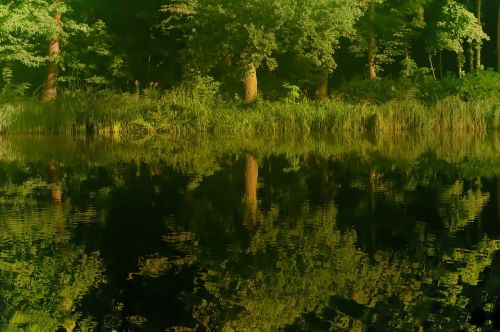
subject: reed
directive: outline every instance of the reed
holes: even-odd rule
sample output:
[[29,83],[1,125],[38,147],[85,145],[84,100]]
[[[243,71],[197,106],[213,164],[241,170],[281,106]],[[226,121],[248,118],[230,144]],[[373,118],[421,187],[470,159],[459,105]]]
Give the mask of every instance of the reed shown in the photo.
[[259,101],[250,106],[215,98],[208,99],[194,96],[188,91],[175,89],[167,92],[157,91],[147,91],[141,95],[108,91],[102,91],[97,93],[81,92],[62,95],[55,103],[45,104],[30,98],[3,101],[0,105],[0,130],[12,133],[96,133],[104,134],[116,132],[135,133],[160,133],[172,135],[198,134],[205,133],[245,135],[264,134],[363,132],[396,132],[409,130],[428,131],[456,131],[481,132],[500,129],[499,101],[495,99],[473,100],[467,101],[455,96],[446,97],[431,105],[427,105],[414,98],[395,99],[379,104],[364,102],[348,102],[338,99],[333,99],[322,102],[308,101],[293,102]]

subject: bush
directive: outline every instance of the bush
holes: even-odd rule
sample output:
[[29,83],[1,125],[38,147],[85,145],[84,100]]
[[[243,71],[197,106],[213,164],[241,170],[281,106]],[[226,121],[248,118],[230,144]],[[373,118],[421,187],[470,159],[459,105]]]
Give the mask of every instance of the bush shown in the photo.
[[338,91],[342,99],[351,102],[370,102],[380,104],[395,99],[414,99],[417,92],[414,85],[410,80],[404,79],[400,80],[386,79],[381,80],[360,80],[354,81],[341,85]]
[[500,95],[500,74],[491,70],[484,71],[479,71],[476,73],[467,75],[462,78],[461,83],[458,88],[458,92],[461,97],[466,100],[478,100],[493,99],[498,102]]
[[5,98],[12,97],[17,97],[24,96],[30,87],[30,84],[26,83],[22,83],[16,84],[13,83],[13,70],[8,67],[4,67],[1,74],[2,76],[3,86],[0,91],[1,95]]
[[218,96],[220,98],[220,93],[221,83],[216,80],[210,76],[203,75],[195,74],[188,77],[181,87],[185,89],[186,93],[194,99],[192,100],[201,104],[211,104],[215,102]]
[[418,90],[417,97],[420,100],[428,104],[434,104],[440,100],[450,96],[456,95],[460,84],[460,80],[456,77],[451,75],[449,75],[440,80],[435,80],[430,76],[423,76],[419,79],[415,81]]

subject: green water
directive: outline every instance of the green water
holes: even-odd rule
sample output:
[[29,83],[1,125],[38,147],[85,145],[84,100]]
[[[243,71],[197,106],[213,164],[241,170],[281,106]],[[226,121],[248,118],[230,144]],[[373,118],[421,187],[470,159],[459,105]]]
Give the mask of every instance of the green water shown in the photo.
[[0,137],[0,331],[56,331],[60,329],[90,331],[111,331],[126,327],[131,331],[218,330],[253,331],[327,331],[446,330],[500,329],[500,135],[490,133],[479,136],[439,134],[417,136],[409,133],[389,136],[303,138],[148,138]]

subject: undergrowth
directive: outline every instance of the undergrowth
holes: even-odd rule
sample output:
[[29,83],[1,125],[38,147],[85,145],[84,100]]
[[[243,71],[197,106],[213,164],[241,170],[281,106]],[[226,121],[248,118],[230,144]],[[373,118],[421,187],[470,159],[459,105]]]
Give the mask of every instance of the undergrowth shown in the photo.
[[[97,91],[73,91],[61,93],[56,102],[45,104],[33,98],[11,97],[0,97],[0,131],[14,133],[98,133],[102,134],[118,132],[137,133],[161,133],[173,135],[194,135],[206,133],[243,135],[273,133],[333,133],[341,131],[364,132],[370,131],[443,130],[483,131],[500,128],[500,120],[497,73],[487,73],[462,79],[459,87],[445,81],[428,83],[425,88],[412,88],[407,81],[392,82],[388,80],[376,82],[359,81],[343,87],[335,97],[321,102],[297,98],[289,98],[279,101],[267,101],[260,99],[251,105],[244,105],[240,101],[224,98],[218,82],[206,77],[197,78],[171,90],[162,91],[154,83],[144,90],[134,93],[126,93],[109,90]],[[433,84],[454,86],[452,93],[440,93],[437,87],[432,98],[421,98]]]

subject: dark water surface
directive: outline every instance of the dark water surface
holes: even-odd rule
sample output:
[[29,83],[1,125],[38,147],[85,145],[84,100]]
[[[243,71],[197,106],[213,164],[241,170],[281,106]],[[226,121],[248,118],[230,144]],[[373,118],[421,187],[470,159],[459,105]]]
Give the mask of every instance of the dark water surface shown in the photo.
[[400,134],[383,137],[342,137],[319,139],[208,138],[201,140],[155,138],[121,141],[117,138],[81,139],[70,137],[4,137],[0,139],[0,330],[19,331],[113,331],[127,324],[131,331],[232,331],[326,331],[445,330],[500,329],[500,137],[494,133],[480,136],[442,134],[417,136]]

